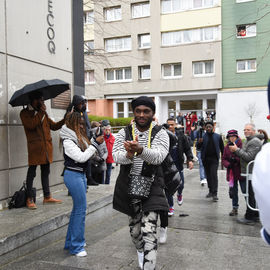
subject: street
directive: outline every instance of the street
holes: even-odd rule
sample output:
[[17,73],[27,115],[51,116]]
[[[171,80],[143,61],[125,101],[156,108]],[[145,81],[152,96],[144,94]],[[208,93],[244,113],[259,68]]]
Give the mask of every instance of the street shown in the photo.
[[[182,206],[175,205],[175,215],[169,218],[168,238],[166,243],[158,247],[157,270],[200,269],[266,269],[270,269],[270,249],[261,240],[259,232],[261,226],[258,222],[255,226],[244,225],[236,223],[236,218],[228,215],[231,209],[231,201],[228,194],[228,188],[225,178],[225,171],[219,171],[219,201],[215,203],[210,199],[206,199],[207,187],[200,187],[198,168],[191,171],[185,170],[185,187],[183,195],[184,200]],[[44,248],[36,250],[0,268],[4,270],[31,270],[37,269],[41,270],[58,269],[72,270],[81,269],[102,270],[106,269],[115,270],[139,270],[136,251],[130,239],[127,217],[115,211],[109,205],[103,208],[101,213],[87,215],[86,226],[86,250],[89,256],[82,258],[73,257],[63,250],[64,238],[53,242]],[[240,217],[245,213],[244,197],[239,192],[240,204],[239,213]]]

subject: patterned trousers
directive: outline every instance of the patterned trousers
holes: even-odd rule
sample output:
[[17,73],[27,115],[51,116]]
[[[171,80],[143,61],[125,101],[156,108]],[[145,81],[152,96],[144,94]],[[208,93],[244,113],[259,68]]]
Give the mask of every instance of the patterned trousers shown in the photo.
[[137,203],[133,205],[135,214],[133,217],[129,217],[129,221],[130,233],[132,240],[135,245],[136,249],[140,252],[144,252],[144,256],[143,269],[146,270],[155,270],[157,251],[157,227],[158,213],[153,211],[149,212],[142,212],[141,203]]

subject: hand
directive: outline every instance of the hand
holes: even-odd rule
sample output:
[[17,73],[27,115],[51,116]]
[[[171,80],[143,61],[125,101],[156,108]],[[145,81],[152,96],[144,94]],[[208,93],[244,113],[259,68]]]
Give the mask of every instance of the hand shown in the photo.
[[235,152],[238,148],[236,144],[234,142],[233,144],[235,145],[229,146],[229,150],[232,152]]
[[134,155],[135,153],[140,154],[142,153],[143,149],[143,148],[138,142],[138,136],[136,136],[135,141],[126,141],[124,142],[124,146],[127,152]]
[[104,136],[102,135],[100,136],[99,136],[95,139],[98,144],[102,144],[104,141]]
[[203,142],[203,138],[199,138],[198,142],[201,143]]
[[195,126],[191,126],[191,130],[194,131],[195,130]]
[[188,165],[189,170],[192,170],[194,166],[193,162],[191,160],[190,162],[189,160]]
[[40,111],[41,111],[45,112],[46,110],[46,106],[44,102],[42,102],[40,107]]

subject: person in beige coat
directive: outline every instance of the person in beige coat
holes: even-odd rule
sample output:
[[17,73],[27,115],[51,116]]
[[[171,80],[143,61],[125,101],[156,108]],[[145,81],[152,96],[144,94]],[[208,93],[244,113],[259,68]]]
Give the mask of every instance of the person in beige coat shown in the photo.
[[44,197],[43,203],[61,203],[61,201],[53,198],[50,193],[49,182],[50,164],[53,160],[53,148],[50,130],[57,130],[61,128],[65,121],[63,118],[60,122],[55,122],[51,120],[46,112],[46,105],[44,104],[44,100],[41,93],[36,92],[29,95],[31,102],[29,105],[20,112],[20,116],[25,132],[27,140],[28,158],[28,163],[29,167],[27,173],[26,181],[27,191],[27,199],[26,206],[32,210],[37,208],[33,200],[32,188],[34,179],[36,175],[36,170],[38,164],[41,168],[41,179]]

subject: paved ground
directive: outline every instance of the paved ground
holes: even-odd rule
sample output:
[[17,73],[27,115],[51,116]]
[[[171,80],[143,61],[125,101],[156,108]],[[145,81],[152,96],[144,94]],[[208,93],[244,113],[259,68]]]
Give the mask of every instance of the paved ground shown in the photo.
[[[169,219],[168,242],[159,246],[157,270],[200,269],[266,269],[270,269],[270,249],[260,239],[259,232],[261,225],[250,226],[238,224],[235,218],[228,215],[231,208],[231,201],[228,196],[228,190],[224,171],[219,171],[219,202],[215,203],[205,197],[208,188],[199,186],[198,169],[191,171],[185,171],[185,177],[184,202],[182,206],[175,205],[175,215]],[[138,270],[136,251],[130,239],[127,224],[127,217],[113,210],[109,204],[88,215],[86,225],[86,235],[88,256],[84,258],[79,258],[69,255],[63,248],[66,228],[56,231],[57,236],[55,241],[46,241],[46,236],[40,237],[39,242],[45,241],[47,245],[42,248],[34,247],[31,252],[24,256],[15,258],[12,262],[1,267],[2,270],[30,270],[34,269],[47,270],[51,269],[68,270],[82,269],[101,270],[107,269],[114,270]],[[109,187],[92,187],[88,195],[98,197],[95,193],[107,195],[113,190],[113,185]],[[245,208],[243,199],[241,195],[239,216],[243,216]],[[69,202],[64,204],[71,208],[70,199],[66,196],[64,200]],[[188,216],[182,217],[178,214],[187,214]],[[118,172],[114,169],[114,175]]]

